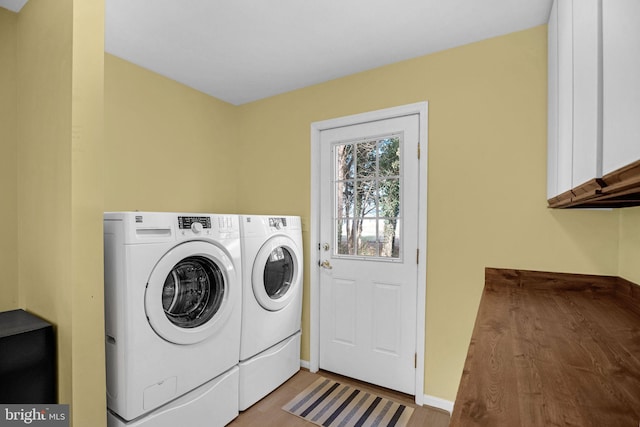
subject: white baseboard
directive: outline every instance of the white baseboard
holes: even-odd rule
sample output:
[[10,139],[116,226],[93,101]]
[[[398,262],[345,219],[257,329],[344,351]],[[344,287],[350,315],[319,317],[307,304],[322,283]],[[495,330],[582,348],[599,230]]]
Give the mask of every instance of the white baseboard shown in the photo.
[[[425,393],[423,403],[425,406],[429,406],[434,408],[443,410],[449,412],[450,415],[453,410],[454,402],[444,399],[433,396],[427,395]],[[310,362],[305,360],[300,359],[300,366],[306,369],[310,369]]]
[[427,395],[425,393],[423,403],[424,405],[443,410],[449,412],[450,415],[453,410],[454,402],[444,399],[433,396]]

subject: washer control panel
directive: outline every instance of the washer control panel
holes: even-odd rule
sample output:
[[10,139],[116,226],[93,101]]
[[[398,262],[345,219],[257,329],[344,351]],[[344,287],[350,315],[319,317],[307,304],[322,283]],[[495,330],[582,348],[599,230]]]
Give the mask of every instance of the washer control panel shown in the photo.
[[286,228],[287,224],[287,219],[283,217],[270,217],[269,220],[269,226],[279,230],[279,229]]
[[211,229],[211,218],[206,216],[178,216],[178,223],[179,229],[193,229],[191,230]]

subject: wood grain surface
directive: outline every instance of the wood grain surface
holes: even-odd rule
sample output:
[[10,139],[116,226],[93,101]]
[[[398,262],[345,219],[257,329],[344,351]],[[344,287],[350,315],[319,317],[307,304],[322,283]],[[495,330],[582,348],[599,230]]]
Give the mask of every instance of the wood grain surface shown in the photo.
[[640,318],[637,286],[619,278],[491,269],[486,269],[487,278],[450,425],[467,427],[476,426],[532,426],[637,427],[640,423]]
[[552,198],[548,199],[548,206],[551,208],[585,208],[610,207],[615,208],[635,206],[640,206],[640,159],[621,168],[611,172],[601,178],[595,178]]

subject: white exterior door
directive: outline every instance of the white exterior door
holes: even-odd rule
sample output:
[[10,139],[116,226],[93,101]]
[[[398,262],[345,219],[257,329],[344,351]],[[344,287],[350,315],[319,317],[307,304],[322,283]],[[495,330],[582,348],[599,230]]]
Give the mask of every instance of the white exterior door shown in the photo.
[[419,224],[419,154],[420,120],[419,113],[404,116],[323,130],[320,134],[320,152],[319,285],[319,368],[410,394],[416,395],[416,331]]

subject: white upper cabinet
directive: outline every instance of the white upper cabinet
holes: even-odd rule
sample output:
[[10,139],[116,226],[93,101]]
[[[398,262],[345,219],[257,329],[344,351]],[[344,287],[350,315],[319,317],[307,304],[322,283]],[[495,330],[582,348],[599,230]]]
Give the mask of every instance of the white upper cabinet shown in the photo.
[[605,143],[603,149],[603,171],[605,175],[640,159],[640,0],[603,0],[603,135]]
[[550,207],[617,207],[640,206],[640,0],[554,0],[548,23],[548,169],[547,196]]
[[602,104],[601,100],[602,76],[601,66],[602,61],[600,13],[601,0],[556,0],[552,7],[548,27],[548,167],[547,198],[550,199],[588,181],[602,176]]

